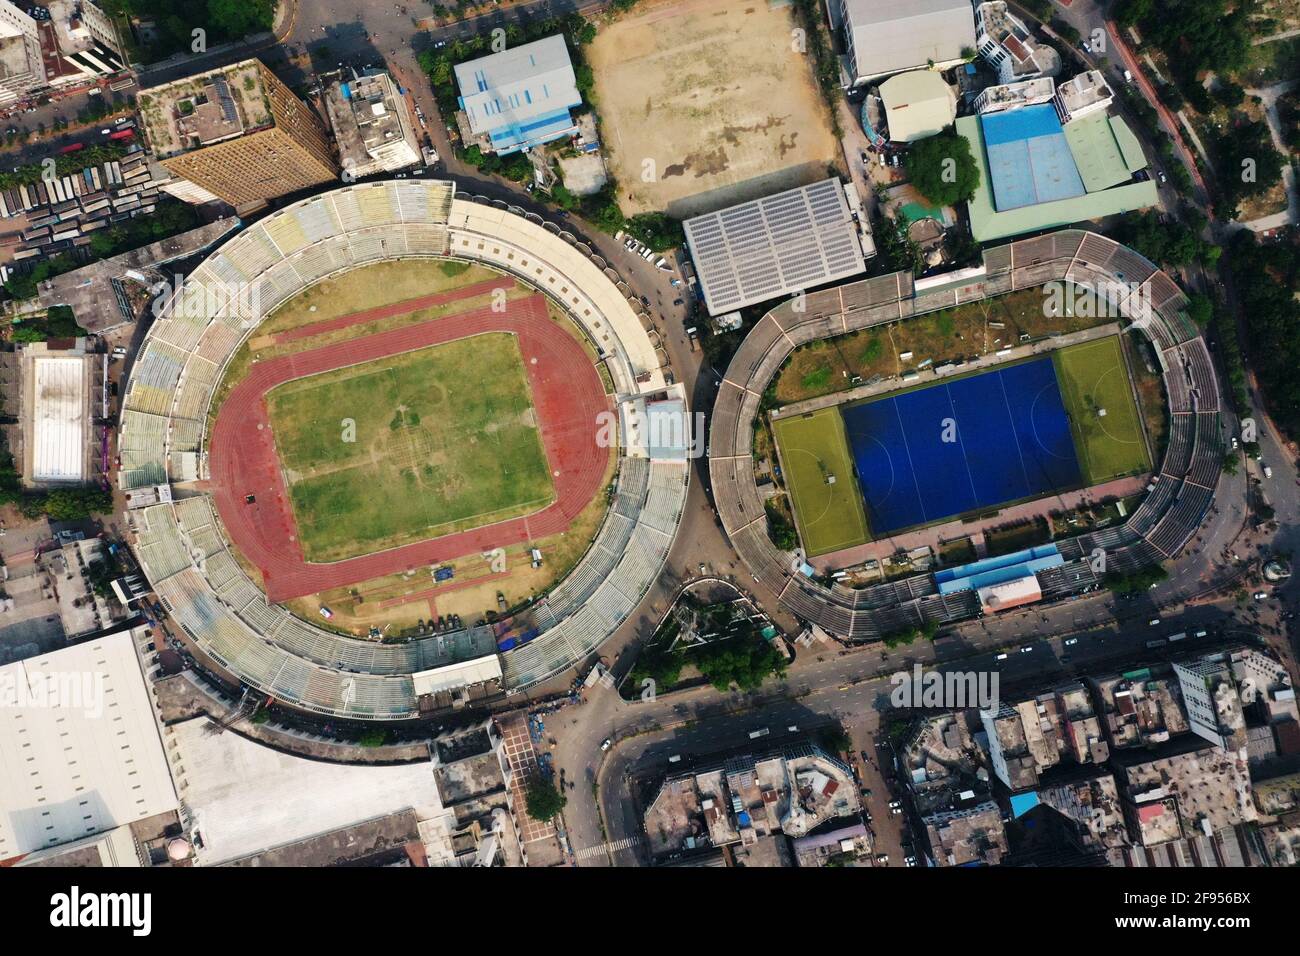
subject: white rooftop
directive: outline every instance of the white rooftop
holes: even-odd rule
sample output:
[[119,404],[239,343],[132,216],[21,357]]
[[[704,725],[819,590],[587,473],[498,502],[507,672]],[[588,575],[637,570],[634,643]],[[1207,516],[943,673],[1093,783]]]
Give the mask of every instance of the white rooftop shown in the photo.
[[839,180],[832,178],[685,220],[683,228],[710,315],[717,315],[864,272],[865,266],[857,225],[853,220]]
[[184,772],[180,779],[186,803],[203,844],[195,850],[201,864],[212,865],[237,860],[274,848],[413,808],[422,821],[440,816],[442,809],[430,761],[394,766],[334,764],[277,751],[231,732],[215,733],[208,718],[195,718],[173,727]]
[[0,667],[0,861],[77,840],[176,809],[177,800],[145,680],[129,633],[118,633]]
[[526,125],[529,121],[547,116],[582,101],[563,35],[557,34],[456,65],[454,71],[464,110],[475,135],[509,125]]
[[32,476],[35,481],[81,481],[86,479],[86,419],[87,397],[86,363],[80,355],[42,356],[33,360],[34,384],[34,412]]
[[846,15],[845,30],[851,34],[856,78],[880,77],[904,70],[926,67],[931,61],[937,64],[960,59],[963,48],[974,50],[976,41],[973,7],[969,0],[843,0]]

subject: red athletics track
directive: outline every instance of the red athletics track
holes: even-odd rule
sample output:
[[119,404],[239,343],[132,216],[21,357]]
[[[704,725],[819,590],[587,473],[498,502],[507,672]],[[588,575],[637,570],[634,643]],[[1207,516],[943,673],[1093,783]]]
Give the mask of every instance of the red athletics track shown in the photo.
[[[598,414],[610,408],[599,374],[582,346],[549,318],[545,298],[539,294],[510,301],[507,312],[495,313],[489,307],[257,363],[222,404],[212,430],[209,464],[214,502],[234,544],[262,571],[267,598],[276,603],[492,548],[533,540],[563,531],[599,491],[609,451],[597,446]],[[557,498],[555,502],[532,515],[329,564],[308,563],[302,555],[268,418],[265,393],[276,386],[298,378],[495,330],[517,334]],[[466,368],[466,387],[473,387],[474,371]],[[370,321],[365,312],[356,321]]]
[[498,278],[487,280],[451,291],[427,295],[328,320],[323,320],[273,335],[272,339],[277,344],[309,338],[333,330],[371,322],[431,307],[486,294],[499,287],[513,288],[513,281]]

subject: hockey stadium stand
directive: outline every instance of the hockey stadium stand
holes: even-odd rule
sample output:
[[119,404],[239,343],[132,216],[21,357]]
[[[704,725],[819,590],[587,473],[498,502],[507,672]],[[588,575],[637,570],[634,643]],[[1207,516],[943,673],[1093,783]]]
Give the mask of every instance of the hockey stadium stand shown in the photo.
[[778,595],[780,603],[795,616],[849,641],[870,641],[923,619],[942,623],[973,616],[981,610],[972,590],[938,593],[929,574],[857,589],[826,585],[804,575],[793,555],[777,549],[768,536],[765,512],[752,467],[753,426],[762,395],[791,352],[806,343],[1054,281],[1110,285],[1125,290],[1118,307],[1151,342],[1160,362],[1172,418],[1169,448],[1150,493],[1124,524],[1059,542],[1059,556],[1034,569],[1047,596],[1078,593],[1101,583],[1089,560],[1095,548],[1104,548],[1110,570],[1128,571],[1175,556],[1186,546],[1208,514],[1222,462],[1219,387],[1203,337],[1186,312],[1187,301],[1175,282],[1135,251],[1088,230],[1065,230],[985,250],[982,270],[948,284],[929,282],[919,294],[910,274],[898,273],[851,283],[803,296],[803,311],[795,312],[792,301],[776,306],[754,325],[732,359],[721,384],[711,419],[709,453],[714,500],[727,534],[755,578]]

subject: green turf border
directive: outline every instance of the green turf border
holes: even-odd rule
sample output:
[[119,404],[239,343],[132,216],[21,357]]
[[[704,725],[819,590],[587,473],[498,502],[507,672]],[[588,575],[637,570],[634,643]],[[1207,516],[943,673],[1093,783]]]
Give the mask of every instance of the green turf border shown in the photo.
[[[1152,466],[1148,439],[1134,393],[1131,373],[1119,334],[1064,347],[1051,353],[1059,387],[1067,414],[1084,483],[1089,487],[1150,470]],[[1085,396],[1096,392],[1096,382],[1116,367],[1122,371],[1117,384],[1106,386],[1103,396],[1096,402],[1107,409],[1107,419],[1115,421],[1127,416],[1138,437],[1135,445],[1109,436],[1085,436],[1080,423],[1093,413]],[[1082,358],[1084,352],[1099,352],[1103,349],[1108,359],[1104,370],[1096,371],[1101,360]],[[1084,380],[1092,381],[1094,386],[1084,389]]]
[[[871,539],[862,498],[839,405],[817,411],[775,420],[772,424],[773,435],[799,535],[808,556],[816,556],[863,544]],[[837,478],[823,511],[808,525],[811,489],[827,487],[820,468],[814,462],[826,461]],[[793,437],[791,433],[802,428],[817,436],[812,443]],[[828,526],[823,523],[833,509],[833,519]],[[818,530],[818,526],[832,528],[827,534]],[[800,453],[813,455],[811,461]]]

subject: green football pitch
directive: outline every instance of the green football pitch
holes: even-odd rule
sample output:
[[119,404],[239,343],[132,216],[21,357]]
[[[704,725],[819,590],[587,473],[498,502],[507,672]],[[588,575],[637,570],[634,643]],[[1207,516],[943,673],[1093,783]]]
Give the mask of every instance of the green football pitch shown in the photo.
[[269,415],[305,558],[317,562],[335,561],[536,512],[554,499],[554,490],[516,337],[505,333],[488,333],[292,381],[267,393]]
[[807,555],[814,556],[861,544],[868,540],[868,531],[862,499],[855,479],[842,417],[838,408],[826,408],[812,413],[773,421],[773,431],[780,454],[786,486],[792,498],[796,523]]
[[1150,469],[1150,459],[1119,336],[1112,336],[1068,347],[1054,353],[1054,363],[1063,401],[1070,420],[1082,473],[1086,484],[1093,485]]

